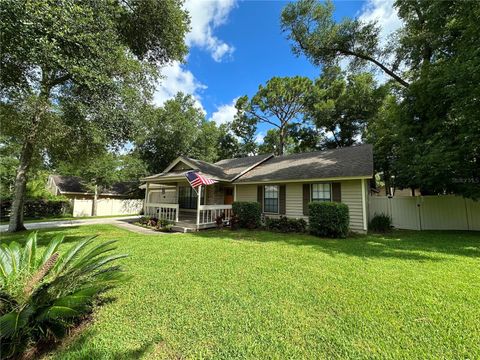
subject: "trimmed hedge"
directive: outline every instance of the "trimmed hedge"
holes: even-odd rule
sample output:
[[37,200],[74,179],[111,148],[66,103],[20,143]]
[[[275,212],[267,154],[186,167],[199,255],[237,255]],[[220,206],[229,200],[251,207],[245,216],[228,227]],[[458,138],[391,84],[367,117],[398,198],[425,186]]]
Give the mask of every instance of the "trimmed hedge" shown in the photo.
[[251,229],[257,228],[261,226],[261,218],[262,212],[260,204],[256,202],[233,202],[232,207],[233,212],[238,218],[238,226],[242,228],[246,228]]
[[[26,199],[24,205],[24,218],[41,218],[53,216],[60,216],[64,215],[69,212],[71,206],[69,202],[64,200],[32,200]],[[12,201],[10,200],[2,200],[0,204],[0,220],[8,220],[9,218]]]
[[347,236],[349,229],[349,210],[346,204],[335,202],[311,202],[309,205],[309,228],[311,233],[318,236],[336,238],[344,238]]
[[306,231],[307,225],[306,221],[304,219],[300,219],[288,218],[284,216],[279,217],[281,218],[266,218],[265,225],[267,230],[275,231],[279,231],[285,233],[293,232],[297,233],[301,233]]
[[383,214],[377,214],[375,213],[373,218],[371,220],[369,225],[369,229],[373,231],[380,232],[386,232],[391,230],[392,226],[392,222],[391,218],[387,215],[382,213]]

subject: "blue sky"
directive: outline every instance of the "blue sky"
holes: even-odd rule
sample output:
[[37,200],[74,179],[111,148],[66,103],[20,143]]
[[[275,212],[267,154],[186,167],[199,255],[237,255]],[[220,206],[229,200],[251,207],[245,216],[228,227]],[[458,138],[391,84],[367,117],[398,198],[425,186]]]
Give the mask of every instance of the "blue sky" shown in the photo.
[[[289,42],[280,30],[280,14],[287,2],[281,1],[190,0],[186,0],[185,6],[191,15],[191,31],[187,36],[187,43],[191,48],[185,64],[174,63],[163,70],[164,78],[158,87],[154,101],[159,105],[179,91],[192,94],[197,100],[198,106],[204,110],[208,119],[220,123],[231,121],[235,112],[233,106],[235,99],[245,94],[250,96],[256,93],[259,85],[264,83],[273,76],[306,76],[313,79],[319,75],[320,69],[313,66],[304,57],[297,57],[292,54]],[[365,0],[363,1],[335,1],[335,16],[338,20],[346,16],[352,17],[359,16],[367,20],[377,19],[387,35],[400,25],[397,15],[392,6],[392,0]],[[268,127],[260,126],[258,130],[258,140],[260,143]]]

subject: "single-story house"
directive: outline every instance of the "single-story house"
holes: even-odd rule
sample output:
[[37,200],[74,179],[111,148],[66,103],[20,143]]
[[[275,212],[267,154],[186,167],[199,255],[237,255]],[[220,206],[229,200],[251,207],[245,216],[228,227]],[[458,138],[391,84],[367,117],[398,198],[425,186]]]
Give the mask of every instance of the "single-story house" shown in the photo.
[[[367,229],[369,183],[373,176],[373,157],[371,144],[350,147],[323,151],[276,156],[270,154],[222,160],[215,163],[211,163],[182,156],[177,158],[161,173],[141,179],[145,184],[145,214],[166,219],[174,222],[185,231],[215,226],[215,218],[223,212],[229,219],[233,201],[252,201],[261,203],[263,215],[267,217],[283,216],[308,219],[308,203],[312,201],[338,201],[347,204],[349,208],[351,230],[364,233]],[[212,185],[198,187],[198,194],[189,184],[185,176],[186,172],[192,170],[218,182]]]
[[[87,187],[84,181],[80,177],[74,176],[50,175],[47,182],[47,190],[55,195],[61,195],[71,199],[93,199],[94,193],[92,189]],[[102,189],[98,195],[99,198],[138,198],[138,182],[118,182],[107,188]]]

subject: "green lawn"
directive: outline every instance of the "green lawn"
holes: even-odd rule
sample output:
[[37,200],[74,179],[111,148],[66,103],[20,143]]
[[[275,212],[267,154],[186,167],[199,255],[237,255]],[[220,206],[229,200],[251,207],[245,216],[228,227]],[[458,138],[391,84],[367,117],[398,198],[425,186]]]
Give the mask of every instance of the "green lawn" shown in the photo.
[[[35,223],[42,222],[59,221],[72,220],[93,219],[110,218],[123,217],[136,216],[136,214],[128,214],[126,215],[116,215],[96,216],[74,217],[70,215],[56,216],[54,216],[39,218],[32,219],[28,218],[24,220],[24,223]],[[9,220],[2,220],[4,221],[0,221],[0,225],[4,225],[9,224]]]
[[[109,303],[97,311],[91,324],[50,357],[56,359],[219,358],[296,358],[399,358],[424,358],[472,359],[480,357],[480,234],[461,232],[396,232],[388,236],[372,235],[340,240],[327,240],[304,235],[288,235],[260,232],[205,231],[195,234],[143,235],[131,233],[112,226],[99,225],[63,229],[68,235],[67,247],[84,235],[99,233],[102,239],[119,239],[119,251],[129,253],[131,257],[122,261],[124,266],[133,277],[131,281],[109,293]],[[45,231],[41,234],[50,235],[58,231]]]

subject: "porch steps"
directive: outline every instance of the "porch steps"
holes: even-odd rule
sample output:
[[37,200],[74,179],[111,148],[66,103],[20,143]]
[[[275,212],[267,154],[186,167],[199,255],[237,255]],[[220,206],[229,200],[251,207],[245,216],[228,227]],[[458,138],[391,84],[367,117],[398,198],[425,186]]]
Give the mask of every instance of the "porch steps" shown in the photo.
[[194,227],[188,226],[183,226],[179,223],[178,223],[172,227],[172,231],[177,232],[184,233],[195,232],[198,230]]

